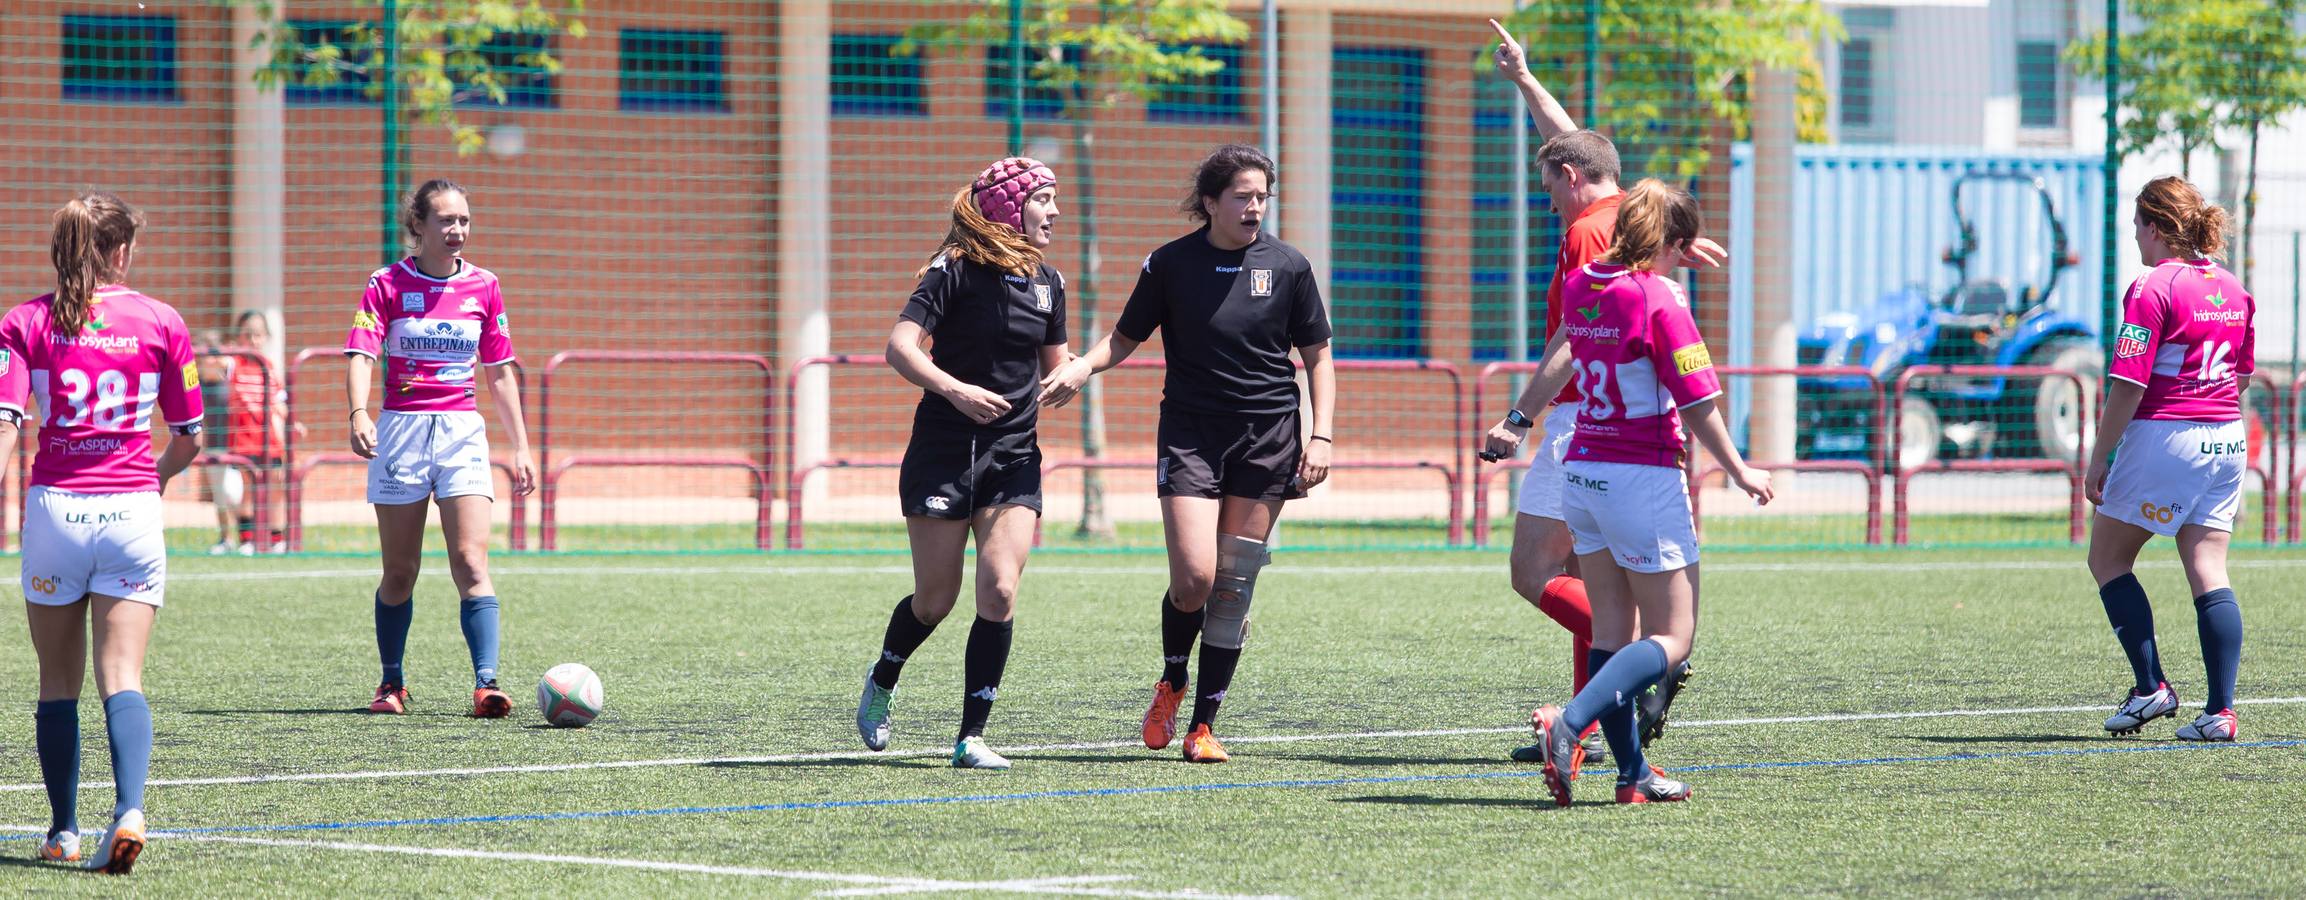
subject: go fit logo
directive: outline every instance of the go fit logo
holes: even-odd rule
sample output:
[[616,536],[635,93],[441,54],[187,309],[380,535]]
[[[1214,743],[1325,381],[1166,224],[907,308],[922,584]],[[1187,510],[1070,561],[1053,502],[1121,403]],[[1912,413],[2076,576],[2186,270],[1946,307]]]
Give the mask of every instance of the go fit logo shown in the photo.
[[40,577],[36,576],[26,580],[25,584],[31,591],[44,595],[54,595],[61,585],[56,577]]
[[2158,506],[2150,501],[2141,502],[2140,512],[2142,517],[2149,521],[2162,524],[2167,524],[2173,521],[2178,510],[2177,506]]

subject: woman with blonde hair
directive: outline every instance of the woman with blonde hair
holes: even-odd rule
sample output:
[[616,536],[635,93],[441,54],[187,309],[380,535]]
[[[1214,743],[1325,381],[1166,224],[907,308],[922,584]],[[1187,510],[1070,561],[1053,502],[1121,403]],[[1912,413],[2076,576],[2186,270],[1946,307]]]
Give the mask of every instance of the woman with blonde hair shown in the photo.
[[902,667],[958,602],[968,541],[976,538],[975,612],[965,651],[963,712],[951,763],[958,768],[1006,769],[1010,762],[988,747],[982,737],[1009,656],[1018,586],[1042,507],[1036,392],[1041,375],[1067,360],[1064,278],[1043,259],[1059,215],[1056,176],[1050,168],[1031,158],[1013,157],[994,162],[954,196],[949,233],[926,264],[889,337],[885,358],[900,375],[923,390],[898,480],[912,555],[915,590],[896,605],[886,629],[879,660],[866,676],[855,722],[868,749],[885,750],[891,736],[890,709]]

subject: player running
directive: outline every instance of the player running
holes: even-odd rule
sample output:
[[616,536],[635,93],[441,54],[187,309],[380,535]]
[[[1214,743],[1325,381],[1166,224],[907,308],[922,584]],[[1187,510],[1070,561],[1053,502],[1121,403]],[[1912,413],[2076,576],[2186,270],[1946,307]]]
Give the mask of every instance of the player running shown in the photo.
[[2192,592],[2209,693],[2201,715],[2175,732],[2180,741],[2234,741],[2238,731],[2233,702],[2244,623],[2225,566],[2231,530],[2241,501],[2248,449],[2242,398],[2254,369],[2254,300],[2235,276],[2213,261],[2221,252],[2229,216],[2180,177],[2161,177],[2146,184],[2135,199],[2134,234],[2142,259],[2157,261],[2152,271],[2134,281],[2126,296],[2086,483],[2087,498],[2097,506],[2087,560],[2115,634],[2134,672],[2134,688],[2103,728],[2115,735],[2135,734],[2153,719],[2175,715],[2180,703],[2161,668],[2151,606],[2132,569],[2140,550],[2154,535],[2173,536]]
[[951,228],[924,269],[889,338],[886,355],[892,368],[923,391],[899,474],[900,494],[912,554],[915,590],[897,604],[886,629],[879,659],[865,680],[855,722],[867,747],[878,752],[890,742],[890,705],[903,666],[957,603],[968,540],[976,538],[975,617],[965,649],[963,711],[951,765],[960,768],[1007,769],[1011,762],[987,746],[982,736],[1010,653],[1017,591],[1041,510],[1041,455],[1037,442],[1037,381],[1068,358],[1064,277],[1042,259],[1058,218],[1056,176],[1050,168],[1031,158],[1011,157],[991,164],[953,198]]
[[1698,206],[1687,193],[1645,178],[1623,200],[1610,250],[1569,280],[1565,292],[1579,300],[1576,319],[1563,328],[1578,383],[1580,403],[1564,469],[1563,508],[1593,603],[1595,631],[1587,666],[1592,675],[1565,708],[1542,707],[1533,715],[1548,789],[1561,807],[1571,804],[1571,786],[1586,755],[1578,737],[1598,722],[1619,768],[1616,799],[1620,804],[1686,800],[1691,790],[1648,765],[1637,732],[1633,700],[1685,662],[1694,638],[1699,587],[1698,552],[1685,478],[1684,411],[1692,432],[1723,467],[1732,482],[1762,504],[1772,499],[1769,473],[1748,467],[1734,446],[1718,404],[1719,382],[1681,286],[1658,273],[1689,253],[1703,226]]
[[[494,488],[485,421],[476,409],[475,383],[485,365],[492,402],[514,445],[512,487],[517,496],[533,491],[536,475],[520,403],[514,352],[498,277],[460,257],[473,227],[467,193],[452,181],[433,179],[416,188],[402,214],[414,254],[371,275],[345,342],[351,450],[370,461],[366,497],[376,510],[384,571],[374,598],[374,620],[383,673],[369,709],[373,713],[403,714],[409,704],[403,661],[427,518],[426,499],[439,504],[451,572],[460,597],[460,622],[474,669],[472,716],[497,719],[509,715],[513,702],[498,686],[499,603],[486,566]],[[367,411],[372,369],[383,364],[384,413],[373,421]]]
[[[53,817],[38,858],[58,862],[81,860],[76,818],[80,751],[79,699],[93,632],[96,683],[103,700],[116,794],[113,817],[84,866],[113,874],[129,874],[147,843],[143,798],[153,744],[153,720],[141,685],[144,657],[167,580],[161,492],[199,454],[203,402],[188,329],[176,310],[125,285],[144,217],[114,194],[89,192],[66,203],[54,216],[51,255],[57,275],[56,292],[21,304],[0,318],[0,459],[12,458],[30,402],[38,404],[38,442],[25,501],[20,578],[40,674],[34,740]],[[156,463],[151,440],[155,412],[172,434]]]
[[[1272,160],[1253,147],[1224,144],[1202,161],[1182,210],[1204,227],[1152,251],[1112,333],[1087,353],[1044,378],[1044,402],[1068,400],[1089,376],[1121,363],[1158,328],[1164,332],[1167,369],[1159,422],[1157,480],[1171,580],[1161,605],[1164,668],[1141,728],[1146,747],[1162,750],[1174,739],[1176,714],[1187,686],[1186,665],[1197,635],[1201,645],[1200,684],[1182,753],[1187,762],[1220,763],[1230,758],[1211,731],[1245,645],[1256,578],[1269,559],[1265,543],[1284,503],[1328,478],[1333,442],[1334,369],[1330,353],[1331,328],[1310,265],[1300,251],[1259,230],[1276,176]],[[1305,367],[1312,408],[1310,434],[1301,438],[1300,404],[1289,352],[1294,347]]]
[[[1585,584],[1578,578],[1570,534],[1562,510],[1562,462],[1573,433],[1578,401],[1577,385],[1568,379],[1568,345],[1558,337],[1565,314],[1564,285],[1611,246],[1623,192],[1619,184],[1620,158],[1612,141],[1596,132],[1582,130],[1529,69],[1526,53],[1500,23],[1489,20],[1500,40],[1493,57],[1499,73],[1514,83],[1535,120],[1540,138],[1541,183],[1553,210],[1566,223],[1553,274],[1546,293],[1544,368],[1551,377],[1532,378],[1503,418],[1489,430],[1482,457],[1492,461],[1511,458],[1533,426],[1542,420],[1544,428],[1520,488],[1509,567],[1513,589],[1572,634],[1572,691],[1582,690],[1591,675],[1586,662],[1593,642],[1593,618]],[[1661,733],[1671,705],[1691,674],[1686,660],[1639,705],[1642,741],[1646,745]],[[1701,237],[1691,244],[1692,253],[1674,265],[1718,266],[1727,253],[1717,244]],[[1541,762],[1541,748],[1529,745],[1511,754],[1518,761]],[[1598,733],[1584,735],[1589,752],[1602,757]],[[1558,393],[1540,390],[1540,385],[1562,385]]]

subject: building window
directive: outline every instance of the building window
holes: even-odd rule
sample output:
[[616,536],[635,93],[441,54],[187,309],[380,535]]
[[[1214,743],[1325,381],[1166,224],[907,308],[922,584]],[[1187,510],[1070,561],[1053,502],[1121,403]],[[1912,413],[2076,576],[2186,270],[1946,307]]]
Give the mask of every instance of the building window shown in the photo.
[[1872,38],[1853,36],[1842,47],[1839,93],[1840,123],[1846,127],[1865,129],[1875,126],[1875,77],[1874,43]]
[[917,55],[896,55],[893,51],[902,39],[897,35],[835,34],[831,46],[831,112],[836,115],[888,115],[923,116],[927,114],[922,82],[921,60]]
[[[1156,95],[1147,102],[1147,116],[1150,121],[1185,123],[1237,123],[1245,121],[1241,83],[1242,48],[1237,45],[1197,44],[1200,56],[1217,61],[1223,67],[1210,74],[1185,78],[1173,83],[1162,85]],[[1187,52],[1188,47],[1173,47],[1170,52]]]
[[68,100],[172,102],[180,99],[177,66],[176,23],[173,17],[69,15],[62,19],[62,97]]
[[[1025,48],[1026,81],[1024,87],[1024,117],[1034,119],[1054,119],[1063,113],[1064,97],[1060,90],[1031,75],[1037,60],[1046,58],[1048,49],[1029,46]],[[1003,43],[988,47],[985,81],[986,115],[993,118],[1008,118],[1011,89],[1011,49]],[[1060,52],[1070,57],[1078,52],[1077,48],[1061,48]]]
[[1848,38],[1840,47],[1836,80],[1835,121],[1843,140],[1889,140],[1892,136],[1890,65],[1891,37],[1894,26],[1893,11],[1879,8],[1850,8],[1841,13]]
[[619,108],[628,111],[726,111],[724,35],[716,31],[678,31],[621,29],[619,45]]
[[1422,227],[1426,78],[1423,51],[1412,48],[1340,48],[1333,50],[1332,296],[1331,315],[1338,355],[1351,358],[1412,358],[1424,356]]
[[547,34],[499,31],[476,48],[475,54],[487,67],[504,91],[505,99],[499,104],[471,80],[481,67],[452,56],[449,61],[450,76],[458,86],[458,101],[479,105],[500,105],[504,107],[546,109],[558,107],[557,78],[543,63],[543,56],[552,52],[552,37]]
[[[302,105],[372,103],[367,91],[372,81],[367,65],[371,45],[364,38],[363,26],[343,21],[291,21],[289,26],[306,50],[304,69],[288,79],[284,87],[284,98],[288,103]],[[307,83],[306,74],[324,66],[333,80],[323,83]]]
[[[1474,80],[1473,195],[1469,217],[1472,267],[1470,284],[1472,356],[1477,360],[1501,360],[1511,357],[1512,331],[1511,251],[1514,232],[1512,211],[1512,116],[1528,116],[1516,89],[1501,79],[1485,78]],[[1542,356],[1545,319],[1544,300],[1557,255],[1562,226],[1541,186],[1536,147],[1542,141],[1533,123],[1527,129],[1527,225],[1526,292],[1519,300],[1527,311],[1530,359]]]
[[2020,41],[2017,45],[2016,72],[2020,127],[2028,128],[2057,128],[2063,124],[2063,107],[2059,68],[2059,46],[2053,41]]

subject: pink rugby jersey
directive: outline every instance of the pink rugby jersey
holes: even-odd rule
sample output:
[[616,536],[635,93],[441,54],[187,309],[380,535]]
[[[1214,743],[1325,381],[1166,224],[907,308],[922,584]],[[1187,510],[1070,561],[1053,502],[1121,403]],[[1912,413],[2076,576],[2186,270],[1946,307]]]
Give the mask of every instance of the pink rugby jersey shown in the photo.
[[2136,413],[2136,419],[2223,422],[2240,420],[2241,383],[2254,373],[2254,300],[2234,275],[2209,260],[2186,261],[2167,259],[2133,283],[2126,297],[2108,376],[2144,386],[2145,392]]
[[402,412],[474,411],[477,365],[509,364],[515,357],[498,280],[492,273],[461,260],[458,273],[444,280],[421,273],[412,257],[372,273],[346,341],[345,354],[381,357],[386,410]]
[[19,305],[0,320],[0,408],[28,414],[27,400],[36,402],[43,416],[37,421],[37,447],[30,483],[78,493],[119,493],[158,490],[160,486],[152,451],[155,405],[161,420],[174,427],[199,423],[205,414],[197,371],[185,323],[175,309],[126,287],[110,286],[97,291],[82,334],[69,338],[53,333],[47,295]]
[[1676,467],[1682,465],[1684,446],[1678,410],[1720,395],[1722,389],[1679,284],[1656,274],[1598,262],[1585,267],[1563,285],[1566,312],[1562,328],[1569,338],[1582,402],[1566,461],[1623,463]]

